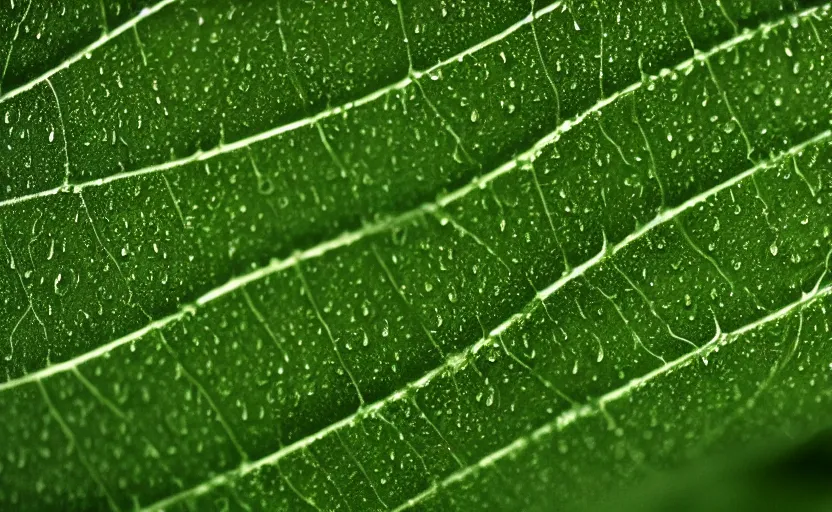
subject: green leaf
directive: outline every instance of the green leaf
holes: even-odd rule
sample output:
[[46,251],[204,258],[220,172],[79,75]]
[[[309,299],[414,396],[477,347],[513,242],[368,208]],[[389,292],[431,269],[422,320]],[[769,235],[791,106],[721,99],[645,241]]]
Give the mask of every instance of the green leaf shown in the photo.
[[315,2],[175,1],[67,2],[14,1],[0,13],[0,55],[5,57],[0,85],[0,291],[0,509],[246,509],[557,509],[583,505],[661,470],[774,433],[802,436],[832,422],[832,350],[828,309],[832,304],[832,141],[831,3],[787,0],[567,1],[545,5],[506,0],[427,0]]
[[692,512],[743,511],[775,510],[782,509],[822,511],[832,508],[832,490],[828,485],[832,463],[832,430],[826,429],[807,440],[801,439],[798,443],[775,436],[758,445],[736,449],[700,460],[681,470],[658,475],[637,486],[594,510],[599,511],[649,511],[684,510]]

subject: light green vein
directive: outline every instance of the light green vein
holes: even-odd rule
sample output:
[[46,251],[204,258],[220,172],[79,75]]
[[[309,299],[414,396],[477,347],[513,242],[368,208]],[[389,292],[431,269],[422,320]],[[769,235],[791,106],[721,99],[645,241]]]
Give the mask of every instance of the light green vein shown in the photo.
[[8,91],[0,97],[0,104],[22,93],[27,91],[44,82],[56,74],[74,64],[89,55],[126,31],[130,30],[143,20],[155,14],[169,5],[179,0],[163,0],[151,6],[144,8],[135,16],[111,31],[103,33],[101,37],[95,41],[74,54],[54,67],[28,82]]

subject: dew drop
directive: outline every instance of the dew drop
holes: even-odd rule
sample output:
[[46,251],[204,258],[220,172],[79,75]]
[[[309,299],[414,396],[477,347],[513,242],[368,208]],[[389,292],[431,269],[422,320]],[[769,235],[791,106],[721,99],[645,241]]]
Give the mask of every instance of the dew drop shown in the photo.
[[63,278],[62,274],[58,272],[58,274],[54,281],[54,290],[55,294],[61,296],[65,295],[67,290],[66,288],[66,284],[62,284]]
[[274,191],[274,186],[271,180],[267,178],[258,180],[258,192],[263,195],[271,195]]

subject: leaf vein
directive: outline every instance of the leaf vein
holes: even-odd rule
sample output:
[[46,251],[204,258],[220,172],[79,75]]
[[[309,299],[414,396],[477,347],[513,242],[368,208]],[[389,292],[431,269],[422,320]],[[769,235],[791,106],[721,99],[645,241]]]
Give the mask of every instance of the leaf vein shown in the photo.
[[131,29],[143,20],[149,17],[178,0],[162,0],[150,7],[143,8],[140,13],[127,21],[112,31],[106,32],[97,40],[85,47],[54,67],[28,82],[8,91],[0,97],[0,104],[18,95],[31,89],[50,78],[62,70],[68,68],[88,55],[107,44],[109,41],[117,37],[126,31]]

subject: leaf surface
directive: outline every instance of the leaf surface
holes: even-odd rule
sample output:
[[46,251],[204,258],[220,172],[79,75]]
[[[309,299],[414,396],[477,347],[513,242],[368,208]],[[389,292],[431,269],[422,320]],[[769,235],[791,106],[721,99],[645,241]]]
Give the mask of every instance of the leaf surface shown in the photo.
[[143,509],[548,509],[574,506],[706,452],[780,432],[802,435],[830,422],[830,326],[832,141],[832,8],[828,2],[728,1],[557,2],[547,5],[508,1],[290,2],[182,1],[61,4],[16,2],[0,14],[0,56],[6,56],[0,91],[0,234],[2,238],[0,342],[0,509]]

